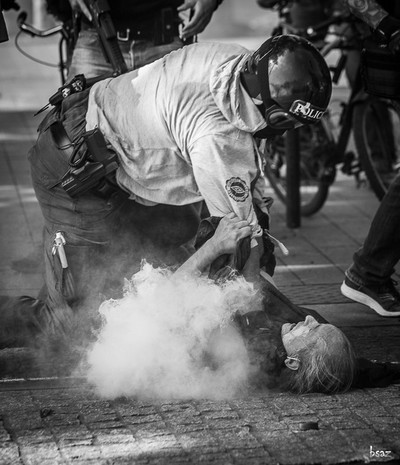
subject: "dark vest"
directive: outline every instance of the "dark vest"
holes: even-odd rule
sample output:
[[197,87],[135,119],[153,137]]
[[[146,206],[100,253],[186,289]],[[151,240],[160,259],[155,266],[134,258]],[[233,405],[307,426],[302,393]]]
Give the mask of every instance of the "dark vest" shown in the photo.
[[125,0],[109,0],[109,3],[111,11],[111,16],[115,19],[128,18],[134,20],[136,16],[145,17],[151,17],[154,13],[159,11],[163,8],[173,7],[175,11],[178,6],[182,4],[182,0],[133,0],[129,1]]
[[[184,2],[181,0],[109,0],[109,4],[111,12],[112,19],[117,22],[136,21],[151,19],[152,15],[164,8],[172,7],[174,10]],[[47,11],[58,19],[64,22],[69,20],[72,14],[70,5],[68,0],[46,0],[47,7]]]

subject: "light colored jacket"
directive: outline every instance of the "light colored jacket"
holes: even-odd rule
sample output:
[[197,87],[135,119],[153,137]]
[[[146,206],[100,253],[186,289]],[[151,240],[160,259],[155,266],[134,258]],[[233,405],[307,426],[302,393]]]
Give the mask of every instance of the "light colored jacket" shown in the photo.
[[212,216],[223,216],[232,211],[242,218],[250,221],[255,231],[257,227],[250,189],[259,167],[259,156],[252,134],[266,125],[264,119],[240,82],[240,74],[249,51],[240,46],[229,44],[198,43],[173,52],[151,64],[116,78],[99,82],[91,89],[87,117],[87,131],[97,125],[119,156],[121,164],[117,173],[117,180],[122,187],[131,193],[133,198],[144,203],[161,203],[175,205],[183,205],[205,200]]

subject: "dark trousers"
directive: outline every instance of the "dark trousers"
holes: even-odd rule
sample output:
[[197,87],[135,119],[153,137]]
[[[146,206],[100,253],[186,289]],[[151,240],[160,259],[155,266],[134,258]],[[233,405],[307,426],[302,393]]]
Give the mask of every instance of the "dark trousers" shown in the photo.
[[[50,126],[56,119],[61,120],[71,140],[76,139],[84,130],[87,105],[87,92],[69,97],[64,103],[60,113],[54,111],[47,116],[40,127],[38,139],[29,153],[33,185],[44,218],[43,245],[46,293],[43,300],[17,299],[15,312],[8,305],[7,322],[3,322],[3,330],[7,332],[6,326],[10,328],[29,326],[34,332],[39,329],[55,331],[79,311],[83,315],[95,312],[103,299],[114,297],[120,297],[124,283],[124,278],[130,278],[140,267],[143,258],[156,265],[178,265],[190,256],[184,245],[196,235],[199,222],[200,205],[174,206],[161,204],[148,207],[131,200],[127,194],[117,187],[106,199],[95,192],[89,192],[72,199],[57,183],[69,169],[67,153],[54,140]],[[63,268],[58,249],[54,245],[57,232],[62,232],[65,242],[64,249],[68,266]],[[18,318],[18,323],[12,320]]]
[[350,278],[357,283],[361,283],[370,286],[380,285],[388,281],[394,272],[394,268],[400,259],[400,176],[397,176],[384,197],[373,219],[367,236],[363,245],[354,255],[353,260],[353,264],[347,272]]

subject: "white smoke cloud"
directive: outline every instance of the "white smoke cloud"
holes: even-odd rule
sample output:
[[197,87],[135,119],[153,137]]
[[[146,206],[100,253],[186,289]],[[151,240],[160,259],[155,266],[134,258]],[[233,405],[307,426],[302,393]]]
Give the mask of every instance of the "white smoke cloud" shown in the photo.
[[198,398],[222,399],[232,397],[245,389],[249,373],[249,362],[244,343],[239,333],[229,322],[236,311],[248,311],[258,303],[258,297],[251,285],[239,278],[220,286],[203,277],[177,278],[168,270],[156,269],[145,262],[140,270],[126,285],[123,299],[105,301],[100,307],[103,323],[97,339],[88,352],[87,361],[88,365],[87,380],[94,385],[99,395],[109,398],[125,395],[143,398],[173,398],[177,399]]

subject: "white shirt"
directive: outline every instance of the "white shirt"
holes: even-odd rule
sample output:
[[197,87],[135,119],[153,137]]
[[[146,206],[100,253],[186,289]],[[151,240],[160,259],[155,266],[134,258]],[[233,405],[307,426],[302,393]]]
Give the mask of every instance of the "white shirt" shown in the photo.
[[200,43],[188,46],[173,52],[151,64],[113,79],[108,79],[95,84],[91,90],[87,115],[87,131],[98,126],[119,157],[121,163],[117,173],[117,179],[122,188],[130,192],[133,198],[144,203],[161,203],[175,205],[183,205],[205,200],[211,216],[223,216],[232,211],[252,224],[254,231],[258,228],[256,217],[252,206],[251,185],[257,174],[259,156],[252,134],[267,124],[240,82],[240,72],[250,52],[241,46],[228,44]]

